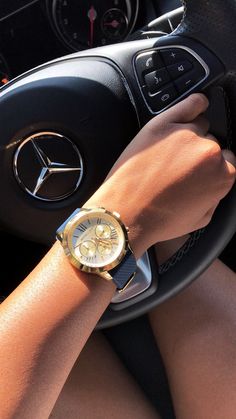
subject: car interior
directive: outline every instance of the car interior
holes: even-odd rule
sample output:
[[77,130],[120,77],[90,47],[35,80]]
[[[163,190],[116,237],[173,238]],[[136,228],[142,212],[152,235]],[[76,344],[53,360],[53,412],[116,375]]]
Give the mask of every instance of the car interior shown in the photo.
[[[193,92],[205,91],[210,100],[209,116],[212,132],[223,146],[236,152],[233,140],[235,103],[235,58],[233,40],[233,16],[236,12],[230,1],[207,2],[192,0],[183,5],[176,0],[9,0],[0,3],[0,138],[1,204],[0,208],[2,276],[0,294],[0,302],[9,295],[34,267],[55,240],[55,231],[68,216],[83,204],[102,182],[121,152],[146,122]],[[217,256],[235,272],[236,223],[235,218],[236,194],[234,190],[224,199],[208,227],[193,233],[187,243],[164,265],[158,267],[152,248],[140,260],[138,273],[133,284],[122,293],[116,295],[98,325],[124,363],[163,418],[175,418],[164,367],[156,346],[146,315],[149,310],[179,292],[201,274]],[[9,248],[13,246],[12,257],[9,263]]]

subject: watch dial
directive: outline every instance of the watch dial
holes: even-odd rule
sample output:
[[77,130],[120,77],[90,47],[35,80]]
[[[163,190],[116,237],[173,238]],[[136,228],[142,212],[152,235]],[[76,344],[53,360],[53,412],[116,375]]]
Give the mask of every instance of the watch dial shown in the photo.
[[71,240],[72,250],[77,260],[82,264],[93,268],[97,268],[112,264],[120,255],[124,249],[125,240],[123,231],[118,221],[108,214],[99,212],[89,216],[87,215],[81,218],[78,224],[73,231]]

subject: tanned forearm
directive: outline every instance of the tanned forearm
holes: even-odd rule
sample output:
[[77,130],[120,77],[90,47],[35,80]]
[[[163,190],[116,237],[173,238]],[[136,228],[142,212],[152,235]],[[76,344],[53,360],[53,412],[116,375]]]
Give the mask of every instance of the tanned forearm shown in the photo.
[[[71,265],[59,243],[55,243],[43,260],[10,296],[0,305],[0,363],[1,367],[0,384],[0,419],[28,419],[32,417],[36,419],[46,419],[50,414],[62,388],[76,360],[99,319],[109,304],[115,292],[115,285],[111,282],[96,276],[79,271]],[[123,193],[122,187],[116,189],[116,193],[111,201],[110,185],[105,183],[85,205],[85,207],[104,206],[109,210],[117,209],[124,216],[123,220],[130,228],[130,240],[137,259],[144,251],[142,242],[138,238],[138,231],[133,224],[134,214],[126,208],[126,203],[121,203],[119,198]]]
[[58,242],[53,247],[40,264],[1,306],[1,321],[0,326],[1,340],[0,351],[1,381],[0,392],[1,418],[44,419],[48,417],[73,365],[91,332],[110,301],[115,291],[114,285],[99,278],[76,271],[68,262]]

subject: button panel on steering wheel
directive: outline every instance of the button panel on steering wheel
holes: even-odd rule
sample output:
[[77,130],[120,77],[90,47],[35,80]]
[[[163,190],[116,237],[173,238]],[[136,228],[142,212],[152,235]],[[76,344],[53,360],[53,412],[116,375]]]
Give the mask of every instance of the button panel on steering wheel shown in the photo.
[[184,96],[205,80],[209,73],[209,68],[200,57],[188,48],[180,47],[165,47],[145,52],[140,53],[136,56],[135,63],[135,71],[142,94],[147,106],[152,113],[159,113]]

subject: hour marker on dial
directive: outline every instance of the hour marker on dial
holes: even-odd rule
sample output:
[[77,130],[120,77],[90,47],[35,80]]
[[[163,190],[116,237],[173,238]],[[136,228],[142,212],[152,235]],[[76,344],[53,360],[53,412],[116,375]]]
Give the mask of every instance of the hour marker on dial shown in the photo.
[[118,235],[115,229],[112,229],[111,235],[111,239],[113,239],[113,240],[118,238]]
[[78,229],[80,232],[84,232],[88,229],[87,228],[84,224],[80,224],[78,227]]

